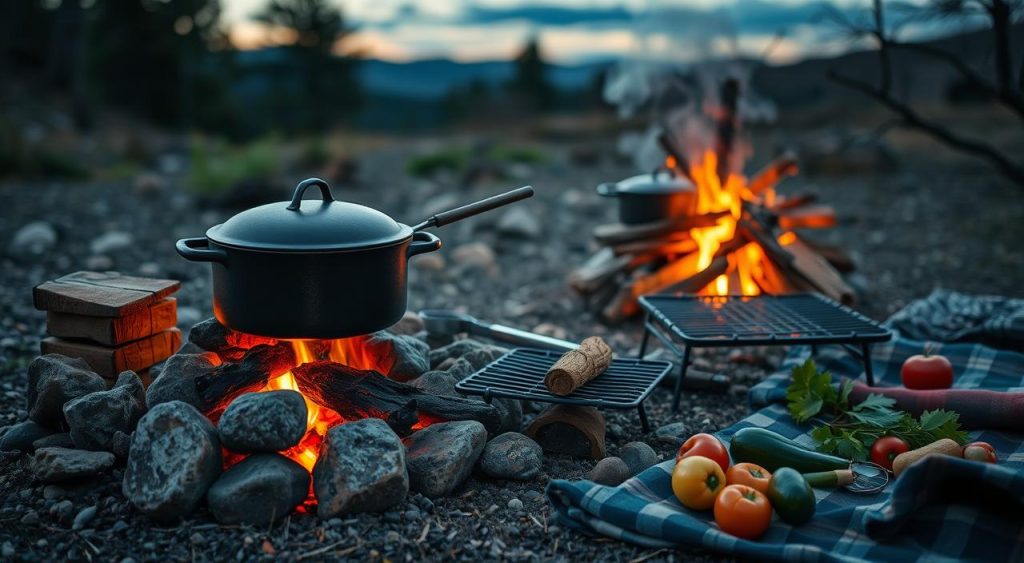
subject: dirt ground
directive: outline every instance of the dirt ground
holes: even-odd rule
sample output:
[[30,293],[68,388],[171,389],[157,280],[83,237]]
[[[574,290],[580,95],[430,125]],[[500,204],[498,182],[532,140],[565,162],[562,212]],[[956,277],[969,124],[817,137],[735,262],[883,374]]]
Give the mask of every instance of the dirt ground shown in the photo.
[[[98,482],[46,489],[30,477],[25,456],[0,459],[0,559],[203,560],[248,560],[260,557],[414,560],[448,558],[466,560],[519,559],[615,561],[718,558],[701,550],[655,551],[574,533],[554,525],[541,494],[548,479],[581,479],[594,462],[547,456],[542,478],[526,483],[500,482],[474,476],[452,497],[438,500],[416,518],[408,516],[410,506],[384,515],[363,515],[327,523],[300,512],[270,529],[218,526],[204,509],[173,528],[155,525],[133,511],[120,492],[120,470]],[[500,232],[497,212],[435,231],[444,240],[443,259],[411,266],[410,308],[456,308],[488,320],[575,339],[594,334],[606,336],[618,353],[635,352],[641,332],[638,322],[606,328],[588,313],[566,283],[567,273],[593,251],[589,229],[616,216],[613,204],[593,193],[594,185],[633,174],[628,164],[609,156],[613,140],[599,144],[601,159],[587,167],[571,163],[569,143],[542,144],[547,162],[518,167],[511,178],[483,181],[461,190],[456,177],[416,180],[406,176],[401,165],[410,154],[430,149],[425,140],[368,151],[360,160],[361,187],[338,189],[335,197],[373,205],[405,223],[415,223],[441,208],[531,182],[538,195],[522,205],[538,218],[539,231],[523,238]],[[805,174],[784,184],[783,192],[811,191],[836,208],[840,224],[821,239],[850,248],[860,267],[849,282],[861,292],[856,307],[878,320],[936,288],[1024,297],[1024,192],[981,168],[945,165],[926,159],[878,174],[860,170]],[[206,228],[225,219],[232,212],[203,208],[172,179],[161,192],[138,191],[128,182],[5,184],[0,186],[5,208],[0,218],[0,241],[5,247],[19,228],[32,221],[45,221],[57,229],[58,242],[47,254],[24,259],[5,254],[0,261],[0,427],[25,418],[26,364],[37,355],[46,315],[31,308],[31,288],[42,281],[99,264],[89,247],[96,237],[113,230],[131,233],[132,243],[111,256],[110,270],[180,279],[179,306],[184,327],[211,315],[209,271],[204,265],[187,263],[173,252],[177,238],[202,235]],[[748,415],[744,388],[758,382],[781,360],[782,350],[759,349],[738,358],[726,350],[697,353],[698,366],[732,375],[738,387],[728,394],[686,393],[680,414],[669,413],[669,391],[659,388],[648,402],[654,427],[681,420],[693,432],[719,430]],[[610,453],[632,440],[647,440],[664,457],[674,449],[641,433],[634,411],[608,412]],[[483,265],[458,260],[460,249],[476,243],[493,250],[493,264],[484,250]],[[99,509],[88,529],[72,532],[68,518],[89,505]],[[519,514],[506,508],[512,498],[523,500],[527,510]]]

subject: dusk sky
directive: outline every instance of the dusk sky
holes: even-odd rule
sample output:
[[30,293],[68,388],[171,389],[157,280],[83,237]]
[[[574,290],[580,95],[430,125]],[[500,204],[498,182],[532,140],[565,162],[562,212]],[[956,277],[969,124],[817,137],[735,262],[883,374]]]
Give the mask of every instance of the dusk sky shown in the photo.
[[[548,58],[559,63],[577,63],[589,60],[628,57],[690,61],[710,56],[757,56],[779,64],[810,56],[831,55],[851,48],[851,41],[823,16],[829,3],[819,0],[495,0],[334,0],[359,30],[349,45],[376,59],[403,60],[443,57],[464,61],[506,59],[514,55],[529,36],[537,35]],[[282,31],[268,30],[250,19],[268,0],[222,0],[225,22],[230,26],[235,43],[243,49],[275,44]],[[831,6],[852,17],[861,17],[871,0],[832,0]],[[942,33],[942,29],[929,28],[928,33]]]

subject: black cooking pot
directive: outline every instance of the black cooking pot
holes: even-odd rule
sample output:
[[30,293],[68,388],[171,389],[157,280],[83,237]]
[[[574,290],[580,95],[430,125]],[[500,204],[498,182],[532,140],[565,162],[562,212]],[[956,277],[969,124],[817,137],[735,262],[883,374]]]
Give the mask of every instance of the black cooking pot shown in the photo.
[[653,173],[634,176],[616,183],[604,183],[597,186],[597,194],[607,197],[615,197],[619,199],[619,218],[621,223],[630,225],[654,222],[692,214],[696,200],[696,187],[685,178],[679,178],[667,170],[657,169]]
[[[352,203],[335,201],[326,182],[315,178],[298,183],[291,202],[272,203],[244,211],[209,229],[204,237],[178,240],[176,251],[187,260],[213,263],[214,314],[221,323],[240,332],[276,338],[327,339],[363,335],[391,326],[404,315],[407,303],[407,259],[416,255],[440,249],[441,239],[420,229],[443,225],[532,196],[532,187],[524,187],[434,216],[413,227],[397,222],[380,211]],[[322,201],[302,199],[305,191],[313,185],[320,189]]]

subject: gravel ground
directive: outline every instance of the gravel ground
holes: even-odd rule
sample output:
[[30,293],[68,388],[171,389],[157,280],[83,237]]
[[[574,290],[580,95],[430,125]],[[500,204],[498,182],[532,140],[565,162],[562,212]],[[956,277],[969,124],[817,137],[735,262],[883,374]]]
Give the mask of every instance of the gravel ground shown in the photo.
[[[32,480],[23,456],[0,459],[0,559],[161,559],[350,558],[358,560],[482,559],[629,560],[720,559],[700,550],[654,551],[572,533],[553,524],[542,493],[549,478],[580,479],[594,463],[547,455],[542,477],[527,483],[501,482],[473,476],[451,497],[432,502],[413,496],[400,511],[322,522],[310,514],[297,513],[270,529],[218,526],[204,509],[173,528],[156,525],[135,513],[120,492],[120,470],[100,482],[44,487]],[[515,237],[498,231],[499,212],[437,230],[447,246],[439,256],[414,260],[410,283],[410,308],[457,308],[485,319],[576,339],[599,333],[620,353],[635,351],[641,331],[637,323],[608,328],[596,322],[566,285],[567,272],[592,252],[587,234],[593,225],[612,219],[616,210],[591,192],[598,182],[630,175],[627,167],[608,158],[588,168],[569,165],[566,146],[546,146],[551,162],[516,171],[523,179],[483,183],[470,190],[454,190],[454,180],[412,181],[395,165],[419,147],[399,147],[368,154],[361,163],[365,187],[336,191],[336,197],[372,204],[408,224],[453,204],[532,182],[539,194],[524,204],[540,221],[527,237]],[[863,292],[858,308],[878,319],[936,287],[1023,296],[1024,210],[1018,192],[986,174],[923,167],[894,174],[795,179],[785,189],[814,191],[838,209],[841,225],[826,237],[851,249],[862,267],[852,282]],[[74,270],[99,268],[183,280],[178,302],[184,327],[210,315],[208,268],[181,260],[172,249],[175,239],[197,235],[232,213],[201,208],[171,184],[160,193],[140,192],[129,183],[0,185],[7,206],[0,219],[0,244],[6,245],[21,226],[40,219],[57,229],[58,243],[43,255],[26,258],[3,255],[0,271],[0,354],[0,427],[25,418],[26,364],[37,354],[46,316],[31,307],[31,286]],[[696,353],[697,366],[730,374],[737,385],[729,394],[687,393],[678,415],[668,413],[669,392],[659,388],[647,403],[654,427],[681,420],[692,432],[720,430],[747,415],[745,389],[769,373],[783,355],[779,349],[757,349],[734,355],[726,351]],[[675,449],[641,433],[634,411],[609,411],[609,453],[634,440],[649,441],[664,459]],[[97,258],[89,248],[98,236],[113,230],[132,234],[131,245]],[[93,506],[97,514],[82,530],[71,531],[74,516]],[[523,512],[506,508],[513,497],[525,503]]]

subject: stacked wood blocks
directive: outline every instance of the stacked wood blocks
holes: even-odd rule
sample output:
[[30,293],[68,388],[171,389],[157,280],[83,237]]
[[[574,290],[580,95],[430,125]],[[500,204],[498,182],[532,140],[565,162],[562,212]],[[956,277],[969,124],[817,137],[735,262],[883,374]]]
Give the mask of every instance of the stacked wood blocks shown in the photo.
[[170,296],[180,288],[180,281],[134,277],[111,272],[102,273],[81,271],[38,285],[33,292],[34,307],[47,312],[47,337],[41,343],[42,354],[55,353],[83,359],[100,375],[112,381],[124,370],[142,372],[167,358],[181,347],[181,333],[176,327],[177,317],[176,299]]

